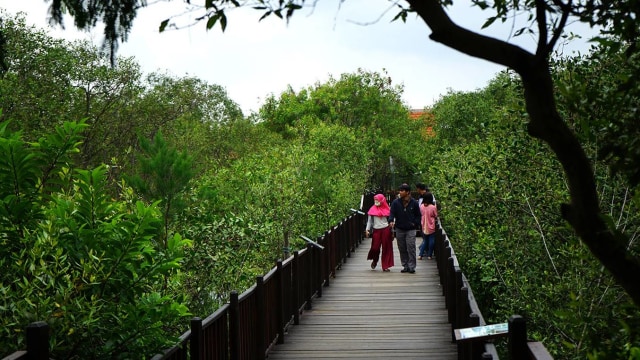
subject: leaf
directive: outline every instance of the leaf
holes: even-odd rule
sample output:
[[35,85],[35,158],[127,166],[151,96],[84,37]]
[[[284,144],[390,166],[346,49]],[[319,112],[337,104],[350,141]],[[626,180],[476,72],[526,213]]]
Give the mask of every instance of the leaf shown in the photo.
[[403,10],[404,11],[401,11],[397,14],[396,15],[391,21],[392,22],[397,20],[400,19],[404,22],[402,23],[406,23],[407,12]]
[[221,28],[223,32],[226,30],[227,24],[227,18],[223,11],[222,13],[221,11],[220,22]]
[[495,20],[499,17],[494,16],[489,18],[488,18],[482,26],[481,29],[485,29],[486,28],[495,22]]
[[220,16],[218,15],[220,14],[216,13],[214,15],[209,18],[206,25],[206,29],[208,30],[212,28],[218,20]]
[[171,19],[167,19],[162,21],[159,28],[159,32],[163,32],[168,24],[170,20]]
[[272,12],[270,11],[265,12],[259,19],[259,21],[260,21],[269,16],[270,16]]
[[478,6],[483,10],[487,9],[490,6],[485,2],[487,1],[474,1],[474,4]]

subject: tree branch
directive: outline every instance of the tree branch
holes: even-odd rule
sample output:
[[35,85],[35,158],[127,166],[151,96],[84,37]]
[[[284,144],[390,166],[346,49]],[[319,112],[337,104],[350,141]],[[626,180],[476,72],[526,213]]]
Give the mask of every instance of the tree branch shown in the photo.
[[563,32],[567,22],[571,11],[571,6],[569,1],[569,4],[564,4],[558,0],[554,0],[554,3],[559,7],[562,14],[560,22],[558,26],[555,30],[554,34],[552,38],[549,42],[547,48],[547,53],[551,53],[555,47],[556,44]]
[[536,55],[541,58],[547,58],[550,51],[547,47],[547,38],[548,34],[546,24],[547,26],[546,11],[546,4],[544,0],[535,0],[536,4],[536,23],[537,21],[539,35],[538,36],[538,43],[536,51]]
[[[640,306],[640,285],[636,278],[640,271],[640,259],[628,252],[626,248],[627,241],[623,234],[614,234],[613,230],[609,229],[599,206],[594,175],[590,162],[576,136],[563,120],[558,112],[554,96],[554,87],[549,68],[548,45],[554,45],[564,26],[566,19],[562,19],[560,26],[551,43],[547,44],[545,38],[541,35],[536,56],[514,45],[466,30],[453,23],[438,0],[407,0],[411,7],[427,24],[433,32],[430,37],[435,41],[474,57],[480,58],[512,68],[522,77],[526,107],[529,117],[528,131],[530,135],[546,142],[555,154],[563,167],[569,185],[570,203],[561,205],[561,215],[573,228],[594,256],[599,260],[631,297],[636,305]],[[541,34],[546,34],[545,1],[536,0],[538,17],[537,21]]]
[[426,23],[432,31],[430,38],[437,42],[471,56],[479,58],[514,69],[519,73],[526,72],[522,65],[533,61],[533,54],[519,47],[500,40],[475,33],[459,26],[452,21],[441,6],[439,0],[427,0],[423,1],[409,0],[411,7]]

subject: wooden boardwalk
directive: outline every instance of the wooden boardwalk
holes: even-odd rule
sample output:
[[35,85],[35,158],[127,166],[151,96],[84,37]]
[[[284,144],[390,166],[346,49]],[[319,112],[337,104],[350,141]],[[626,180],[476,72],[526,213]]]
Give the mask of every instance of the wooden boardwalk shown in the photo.
[[[290,326],[282,344],[275,345],[268,354],[268,360],[294,359],[454,359],[458,357],[456,344],[452,343],[451,326],[448,322],[445,301],[439,281],[435,260],[418,260],[415,274],[403,273],[395,240],[394,245],[395,266],[388,272],[382,272],[380,265],[372,271],[366,258],[371,239],[365,239],[337,273],[335,279],[331,279],[329,287],[325,287],[321,298],[314,299],[311,310],[304,311],[300,318],[300,324]],[[417,246],[422,241],[418,237]]]

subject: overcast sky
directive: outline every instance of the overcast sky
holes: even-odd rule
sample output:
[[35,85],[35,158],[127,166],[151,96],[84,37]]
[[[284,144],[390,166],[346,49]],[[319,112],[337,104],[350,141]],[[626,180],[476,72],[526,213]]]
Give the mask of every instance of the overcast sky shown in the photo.
[[[395,83],[404,85],[403,101],[411,108],[429,107],[450,89],[457,91],[471,91],[485,86],[503,67],[459,53],[429,39],[430,30],[421,19],[410,17],[405,24],[400,21],[390,22],[397,12],[395,8],[388,11],[391,3],[387,0],[345,0],[318,0],[315,9],[304,9],[294,16],[288,24],[274,17],[257,22],[262,13],[248,9],[228,11],[229,24],[223,34],[218,27],[206,32],[204,21],[189,28],[173,31],[158,32],[160,21],[184,11],[184,1],[172,2],[159,2],[139,11],[128,41],[120,46],[118,56],[134,56],[144,72],[161,71],[177,76],[193,76],[226,88],[229,97],[240,105],[246,115],[258,109],[269,94],[278,95],[290,85],[296,91],[327,80],[330,75],[337,79],[343,73],[354,73],[359,68],[369,71],[382,72],[384,68]],[[102,42],[101,27],[89,33],[76,32],[70,19],[65,30],[48,28],[45,0],[0,0],[0,6],[11,13],[26,12],[27,22],[48,30],[52,36],[70,39],[88,38],[98,45]],[[458,1],[459,5],[450,10],[450,15],[457,24],[477,32],[489,14],[471,7],[468,1]],[[534,40],[528,37],[511,38],[512,24],[500,27],[493,27],[482,33],[504,40],[508,40],[530,50],[535,46]],[[186,25],[195,13],[177,20]],[[571,46],[579,50],[587,49],[584,43]],[[197,0],[192,3],[204,3]]]

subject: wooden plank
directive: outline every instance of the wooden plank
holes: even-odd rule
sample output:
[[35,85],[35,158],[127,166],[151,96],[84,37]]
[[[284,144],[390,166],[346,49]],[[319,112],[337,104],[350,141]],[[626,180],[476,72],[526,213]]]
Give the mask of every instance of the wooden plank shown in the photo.
[[[272,348],[268,355],[269,360],[292,359],[386,359],[394,358],[409,359],[434,359],[453,360],[458,358],[457,345],[452,342],[452,326],[448,323],[444,300],[439,282],[435,260],[417,260],[416,274],[400,273],[401,265],[396,245],[394,240],[395,267],[389,272],[382,272],[379,264],[376,270],[370,270],[370,261],[366,260],[371,240],[366,238],[337,273],[330,286],[323,289],[322,297],[312,300],[312,309],[304,311],[300,318],[300,325],[291,325],[284,337],[284,344],[278,344]],[[417,245],[422,241],[418,238]]]
[[27,351],[21,350],[22,351],[17,351],[1,359],[4,360],[22,360],[27,359]]

